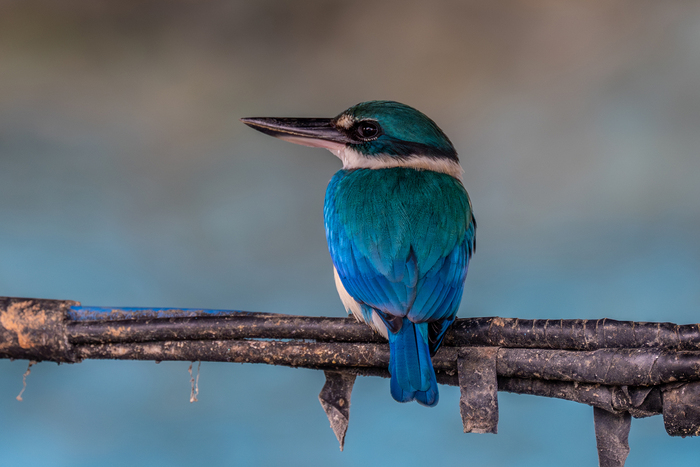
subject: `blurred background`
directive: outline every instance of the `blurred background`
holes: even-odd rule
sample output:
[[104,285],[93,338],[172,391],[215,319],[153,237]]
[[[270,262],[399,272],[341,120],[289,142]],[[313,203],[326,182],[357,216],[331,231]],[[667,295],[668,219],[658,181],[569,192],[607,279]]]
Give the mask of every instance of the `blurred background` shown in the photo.
[[[700,3],[691,1],[614,0],[330,1],[0,1],[0,295],[77,300],[88,306],[196,307],[331,316],[345,314],[335,290],[321,217],[325,185],[341,163],[326,151],[292,145],[259,134],[238,122],[244,116],[334,116],[351,105],[370,99],[398,100],[424,111],[442,127],[458,149],[479,225],[478,251],[471,265],[459,317],[586,318],[693,323],[700,321]],[[0,464],[9,466],[340,465],[591,466],[597,463],[591,408],[571,402],[500,393],[499,435],[464,435],[459,417],[457,388],[441,387],[441,403],[434,409],[392,402],[387,379],[357,378],[345,450],[342,454],[316,397],[324,382],[321,372],[266,366],[202,363],[199,402],[190,405],[188,363],[88,361],[75,365],[40,364],[32,368],[23,402],[16,402],[27,361],[0,361]],[[700,440],[669,438],[659,416],[632,422],[628,466],[695,464]]]

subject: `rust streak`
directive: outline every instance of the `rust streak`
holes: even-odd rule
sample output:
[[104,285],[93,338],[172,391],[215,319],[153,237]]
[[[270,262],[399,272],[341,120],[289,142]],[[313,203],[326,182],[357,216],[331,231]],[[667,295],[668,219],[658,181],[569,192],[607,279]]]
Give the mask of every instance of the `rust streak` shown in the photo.
[[[46,323],[48,318],[46,312],[36,305],[31,307],[31,313],[26,313],[28,301],[13,303],[4,310],[0,312],[0,324],[7,330],[15,334],[19,346],[24,349],[29,349],[36,345],[42,344],[42,342],[37,342],[36,337],[31,334],[31,330],[41,329]],[[0,348],[6,348],[11,346],[13,342],[5,341],[0,346]]]

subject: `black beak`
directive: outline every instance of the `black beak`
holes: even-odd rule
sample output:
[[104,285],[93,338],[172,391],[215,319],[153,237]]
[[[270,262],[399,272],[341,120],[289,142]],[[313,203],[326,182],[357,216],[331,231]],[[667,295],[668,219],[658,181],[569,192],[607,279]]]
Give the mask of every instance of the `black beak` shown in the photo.
[[337,145],[343,145],[353,142],[348,136],[334,125],[333,119],[327,118],[242,118],[241,121],[247,125],[265,134],[297,143],[312,146],[326,147],[330,145],[321,143],[326,142]]

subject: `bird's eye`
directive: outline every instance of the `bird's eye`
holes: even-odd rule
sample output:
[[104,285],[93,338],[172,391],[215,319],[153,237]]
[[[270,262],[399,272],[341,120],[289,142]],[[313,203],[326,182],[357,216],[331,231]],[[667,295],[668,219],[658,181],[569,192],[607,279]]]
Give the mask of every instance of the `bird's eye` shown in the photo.
[[379,135],[380,129],[378,124],[369,120],[364,122],[360,122],[355,131],[358,136],[362,139],[368,140],[375,138]]

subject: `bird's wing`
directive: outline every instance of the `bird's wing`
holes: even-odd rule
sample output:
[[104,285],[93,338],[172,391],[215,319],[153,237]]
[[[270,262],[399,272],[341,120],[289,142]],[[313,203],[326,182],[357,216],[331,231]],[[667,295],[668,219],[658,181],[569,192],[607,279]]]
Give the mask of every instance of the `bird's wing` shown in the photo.
[[402,168],[393,169],[340,171],[332,179],[327,190],[324,211],[326,230],[330,253],[339,276],[347,292],[358,301],[389,315],[404,316],[415,322],[435,321],[454,318],[461,295],[469,258],[473,249],[474,230],[470,204],[465,190],[459,181],[446,174]]
[[[429,322],[428,331],[429,346],[431,354],[435,353],[441,344],[446,331],[455,319],[458,307],[461,301],[464,279],[462,279],[462,286],[456,288],[453,282],[445,294],[445,298],[440,302],[436,301],[432,309],[427,313],[433,313],[435,317],[442,316],[442,318]],[[464,277],[466,277],[469,260],[476,249],[476,221],[472,214],[467,230],[464,243],[456,248],[459,248],[458,265],[464,260]],[[430,291],[430,287],[421,287],[421,293]],[[427,284],[433,281],[426,279]],[[414,304],[414,310],[419,309]],[[442,274],[439,271],[437,275]]]

